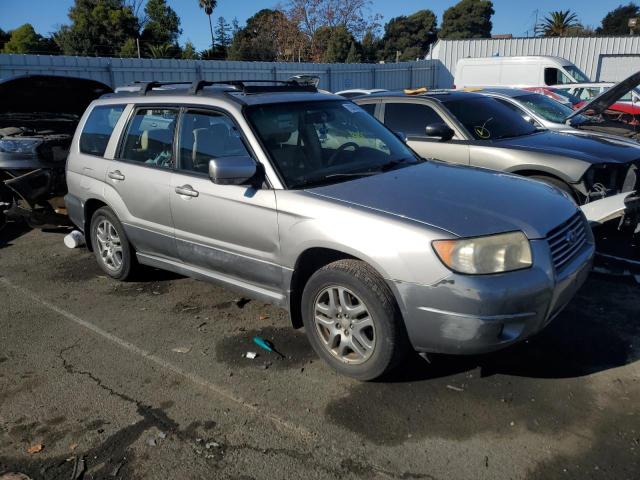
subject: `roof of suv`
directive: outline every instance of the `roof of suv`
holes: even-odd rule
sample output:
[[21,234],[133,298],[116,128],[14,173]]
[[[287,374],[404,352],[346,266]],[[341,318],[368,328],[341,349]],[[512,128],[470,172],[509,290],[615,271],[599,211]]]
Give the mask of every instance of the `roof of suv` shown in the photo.
[[[188,102],[189,98],[198,97],[223,98],[242,105],[248,105],[295,102],[327,100],[345,100],[336,95],[318,91],[315,87],[304,85],[295,85],[290,82],[248,81],[231,81],[227,84],[222,82],[196,82],[191,83],[187,82],[168,83],[152,82],[131,84],[117,89],[115,93],[106,95],[101,98],[142,98],[172,96],[184,97],[184,101]],[[261,82],[273,85],[271,87],[263,85],[255,85]]]

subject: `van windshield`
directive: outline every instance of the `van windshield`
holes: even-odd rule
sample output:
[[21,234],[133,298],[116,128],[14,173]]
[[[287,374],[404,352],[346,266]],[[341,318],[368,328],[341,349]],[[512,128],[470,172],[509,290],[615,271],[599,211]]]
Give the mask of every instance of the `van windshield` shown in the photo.
[[469,132],[475,140],[489,141],[528,135],[538,131],[534,126],[522,118],[522,116],[493,98],[479,96],[472,99],[453,100],[445,103],[446,107]]
[[375,174],[421,162],[419,158],[394,134],[360,107],[350,102],[340,101],[316,101],[308,102],[255,105],[246,109],[246,115],[287,187],[295,189],[339,182]]
[[589,78],[578,68],[574,65],[568,65],[570,66],[565,66],[564,69],[574,78],[577,83],[586,83],[590,82]]

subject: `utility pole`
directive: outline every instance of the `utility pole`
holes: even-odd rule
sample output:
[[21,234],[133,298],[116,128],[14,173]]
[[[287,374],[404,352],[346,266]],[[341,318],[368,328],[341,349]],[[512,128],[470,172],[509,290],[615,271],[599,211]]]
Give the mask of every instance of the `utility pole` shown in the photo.
[[539,9],[535,9],[534,11],[535,17],[533,28],[533,36],[535,37],[538,30],[538,21]]
[[141,58],[140,47],[139,39],[140,38],[136,37],[136,42],[138,58]]

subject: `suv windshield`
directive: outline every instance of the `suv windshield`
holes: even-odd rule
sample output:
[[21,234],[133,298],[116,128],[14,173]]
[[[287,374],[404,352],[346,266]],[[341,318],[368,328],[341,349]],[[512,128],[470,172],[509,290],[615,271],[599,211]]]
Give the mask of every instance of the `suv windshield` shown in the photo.
[[505,138],[518,137],[534,133],[538,130],[518,114],[495,99],[487,97],[477,96],[477,98],[447,101],[444,105],[470,133],[476,140],[495,140]]
[[[546,120],[556,123],[564,123],[565,119],[573,113],[573,110],[569,107],[546,96],[539,94],[530,94],[517,97],[516,100]],[[575,120],[580,122],[585,119],[580,115],[578,115]]]
[[360,107],[350,102],[338,101],[318,101],[314,102],[257,105],[247,108],[246,115],[288,188],[300,188],[337,182],[382,172],[421,161],[401,140]]

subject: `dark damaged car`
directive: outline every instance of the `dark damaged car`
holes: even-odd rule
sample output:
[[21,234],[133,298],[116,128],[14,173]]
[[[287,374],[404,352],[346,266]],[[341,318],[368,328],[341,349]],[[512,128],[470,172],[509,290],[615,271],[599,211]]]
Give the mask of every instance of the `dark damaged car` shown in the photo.
[[411,147],[422,156],[435,158],[444,161],[518,174],[547,183],[565,192],[580,205],[627,192],[637,191],[640,184],[640,146],[637,142],[585,132],[578,135],[538,128],[525,119],[521,115],[498,100],[479,93],[458,91],[434,91],[412,96],[402,92],[391,92],[360,97],[353,100],[375,116],[392,130],[403,133]]
[[64,210],[63,196],[66,192],[65,165],[72,138],[79,120],[86,108],[94,99],[112,91],[110,87],[93,80],[56,76],[36,75],[0,80],[0,229],[8,219],[24,219],[32,226],[40,227],[61,225],[68,223]]

